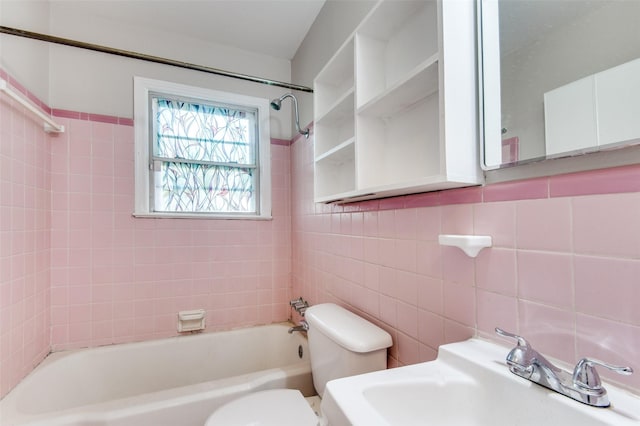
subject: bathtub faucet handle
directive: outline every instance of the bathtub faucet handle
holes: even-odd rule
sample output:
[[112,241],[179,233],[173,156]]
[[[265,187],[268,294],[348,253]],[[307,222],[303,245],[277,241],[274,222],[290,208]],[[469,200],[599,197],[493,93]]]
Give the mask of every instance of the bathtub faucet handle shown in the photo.
[[302,303],[304,303],[304,299],[301,297],[299,297],[299,298],[291,300],[289,303],[291,307],[293,307],[297,304]]
[[304,316],[304,314],[306,310],[309,306],[308,302],[306,301],[301,297],[300,298],[289,301],[290,305],[299,315]]

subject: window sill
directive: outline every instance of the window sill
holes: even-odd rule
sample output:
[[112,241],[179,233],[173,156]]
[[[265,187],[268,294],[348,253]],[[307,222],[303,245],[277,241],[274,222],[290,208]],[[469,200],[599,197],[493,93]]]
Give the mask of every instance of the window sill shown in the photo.
[[193,219],[216,220],[271,220],[274,218],[270,215],[226,215],[218,214],[214,215],[210,214],[182,214],[160,213],[134,213],[131,215],[136,218],[166,219]]

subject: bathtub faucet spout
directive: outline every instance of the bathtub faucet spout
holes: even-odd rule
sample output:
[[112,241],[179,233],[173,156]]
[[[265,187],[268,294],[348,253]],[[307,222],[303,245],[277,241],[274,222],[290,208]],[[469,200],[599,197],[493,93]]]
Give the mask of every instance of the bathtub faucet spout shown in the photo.
[[308,331],[309,327],[308,323],[304,320],[303,319],[300,323],[300,325],[289,328],[288,333],[291,334],[294,332]]

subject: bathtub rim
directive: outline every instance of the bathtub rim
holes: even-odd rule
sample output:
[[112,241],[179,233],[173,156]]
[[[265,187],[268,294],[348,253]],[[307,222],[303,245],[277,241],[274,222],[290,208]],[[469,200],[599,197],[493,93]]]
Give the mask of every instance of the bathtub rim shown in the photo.
[[[0,409],[2,424],[6,421],[8,425],[50,426],[75,423],[84,424],[98,424],[137,412],[142,412],[157,407],[173,406],[186,401],[191,403],[205,400],[222,394],[221,389],[235,389],[240,395],[270,388],[269,383],[290,377],[308,375],[312,390],[310,358],[285,367],[271,368],[260,370],[234,376],[165,389],[83,405],[76,406],[60,410],[35,413],[27,413],[19,409],[22,398],[21,390],[35,380],[36,372],[46,368],[50,364],[76,354],[91,351],[114,351],[123,346],[127,347],[160,345],[164,342],[180,339],[203,339],[219,333],[231,333],[251,329],[280,327],[285,331],[294,324],[289,321],[276,323],[242,327],[226,330],[174,336],[158,339],[52,352],[40,363],[0,401]],[[301,336],[305,341],[307,336]]]

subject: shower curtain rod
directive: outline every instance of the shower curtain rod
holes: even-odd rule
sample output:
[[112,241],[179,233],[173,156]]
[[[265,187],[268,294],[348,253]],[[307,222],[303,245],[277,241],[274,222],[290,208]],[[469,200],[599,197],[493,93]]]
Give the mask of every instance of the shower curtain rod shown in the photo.
[[313,93],[313,89],[304,86],[242,74],[205,66],[165,58],[151,55],[119,49],[63,38],[19,29],[5,26],[0,26],[0,33],[6,34],[58,44],[120,56],[135,59],[199,71],[222,76],[258,83],[300,91],[309,93]]

